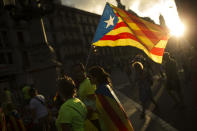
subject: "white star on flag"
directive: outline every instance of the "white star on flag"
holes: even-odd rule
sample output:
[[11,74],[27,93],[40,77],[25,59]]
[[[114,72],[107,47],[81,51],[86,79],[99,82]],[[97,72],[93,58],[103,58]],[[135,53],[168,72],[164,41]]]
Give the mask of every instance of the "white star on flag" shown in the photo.
[[111,24],[113,27],[114,23],[113,22],[115,17],[112,18],[111,14],[109,20],[103,21],[107,23],[106,28],[108,28]]

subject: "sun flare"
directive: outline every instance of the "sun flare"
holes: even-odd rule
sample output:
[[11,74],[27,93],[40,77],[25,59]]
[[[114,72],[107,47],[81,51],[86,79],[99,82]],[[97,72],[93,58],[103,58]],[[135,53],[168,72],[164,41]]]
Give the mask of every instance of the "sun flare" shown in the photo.
[[180,37],[184,35],[185,29],[185,28],[184,24],[180,23],[177,23],[177,24],[171,27],[170,30],[170,34],[173,36]]
[[177,8],[175,3],[174,0],[169,0],[161,1],[152,5],[151,4],[151,8],[147,8],[147,9],[142,8],[141,10],[139,9],[140,3],[140,2],[136,0],[130,7],[130,9],[131,9],[141,16],[143,17],[147,17],[147,16],[154,20],[158,25],[159,23],[159,18],[158,20],[160,13],[164,17],[166,25],[168,28],[170,32],[170,36],[181,37],[184,35],[185,31],[185,26],[182,22],[178,14]]

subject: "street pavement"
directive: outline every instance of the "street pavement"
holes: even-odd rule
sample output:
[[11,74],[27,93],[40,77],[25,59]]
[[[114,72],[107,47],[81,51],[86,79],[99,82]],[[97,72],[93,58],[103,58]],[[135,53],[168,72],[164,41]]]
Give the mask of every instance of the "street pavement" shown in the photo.
[[[113,68],[111,72],[111,77],[113,85],[114,90],[116,94],[123,106],[126,112],[130,119],[135,130],[136,131],[174,131],[181,130],[192,131],[196,131],[197,127],[193,125],[196,118],[197,118],[196,115],[193,110],[191,112],[191,108],[182,110],[176,109],[172,106],[174,105],[172,100],[171,99],[167,94],[165,89],[164,84],[161,84],[158,76],[154,76],[154,83],[152,87],[151,88],[153,92],[154,98],[159,106],[159,109],[155,109],[154,105],[152,104],[151,103],[146,112],[146,116],[145,119],[141,119],[140,116],[142,109],[138,96],[138,88],[133,85],[133,83],[130,83],[128,78],[126,74],[117,68]],[[191,98],[187,98],[187,102],[191,100]],[[188,113],[183,113],[183,112],[187,112]],[[192,120],[189,119],[192,118]],[[185,116],[182,115],[184,114]]]

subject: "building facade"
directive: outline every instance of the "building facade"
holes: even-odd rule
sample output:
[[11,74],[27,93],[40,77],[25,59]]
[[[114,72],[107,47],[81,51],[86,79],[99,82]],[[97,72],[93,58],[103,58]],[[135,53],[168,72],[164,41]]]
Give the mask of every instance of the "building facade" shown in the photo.
[[[54,95],[56,83],[57,73],[57,64],[53,62],[54,53],[57,59],[62,64],[61,68],[68,74],[69,74],[71,66],[76,63],[81,62],[85,64],[89,53],[90,48],[99,20],[101,16],[99,15],[77,9],[70,7],[64,6],[59,3],[55,3],[53,12],[42,17],[43,19],[44,26],[41,25],[40,17],[34,17],[34,15],[30,14],[25,14],[27,16],[19,17],[18,19],[17,13],[13,18],[12,12],[8,11],[3,8],[3,4],[1,2],[0,17],[0,74],[0,88],[9,87],[13,89],[21,87],[24,84],[28,84],[33,85],[38,88],[41,93],[48,95]],[[101,48],[97,47],[91,51],[88,63],[89,66],[94,65],[103,65],[101,66],[112,65],[123,62],[121,60],[127,60],[133,54],[132,47],[113,47],[115,48],[105,47]],[[46,32],[47,39],[49,44],[55,49],[55,53],[50,50],[46,43],[43,32],[43,27]],[[29,18],[29,15],[33,16]],[[24,13],[24,11],[20,12]]]

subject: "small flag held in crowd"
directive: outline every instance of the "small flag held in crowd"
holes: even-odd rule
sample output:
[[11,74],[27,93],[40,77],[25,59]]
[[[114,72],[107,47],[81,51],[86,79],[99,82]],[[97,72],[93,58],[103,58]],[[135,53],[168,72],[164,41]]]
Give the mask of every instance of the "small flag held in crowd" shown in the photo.
[[99,113],[99,117],[101,118],[103,125],[102,123],[104,129],[102,130],[115,131],[132,131],[134,130],[131,124],[129,119],[126,114],[121,104],[113,91],[108,85],[106,87],[105,85],[100,87],[95,91],[96,95],[96,103],[97,109]]
[[99,23],[97,29],[93,42],[94,47],[95,46],[109,46],[113,47],[118,46],[132,46],[142,50],[154,61],[158,63],[162,63],[162,59],[163,55],[168,39],[168,32],[166,29],[159,25],[154,24],[134,15],[134,14],[128,12],[114,6],[108,3],[107,3],[103,12],[103,14]]

